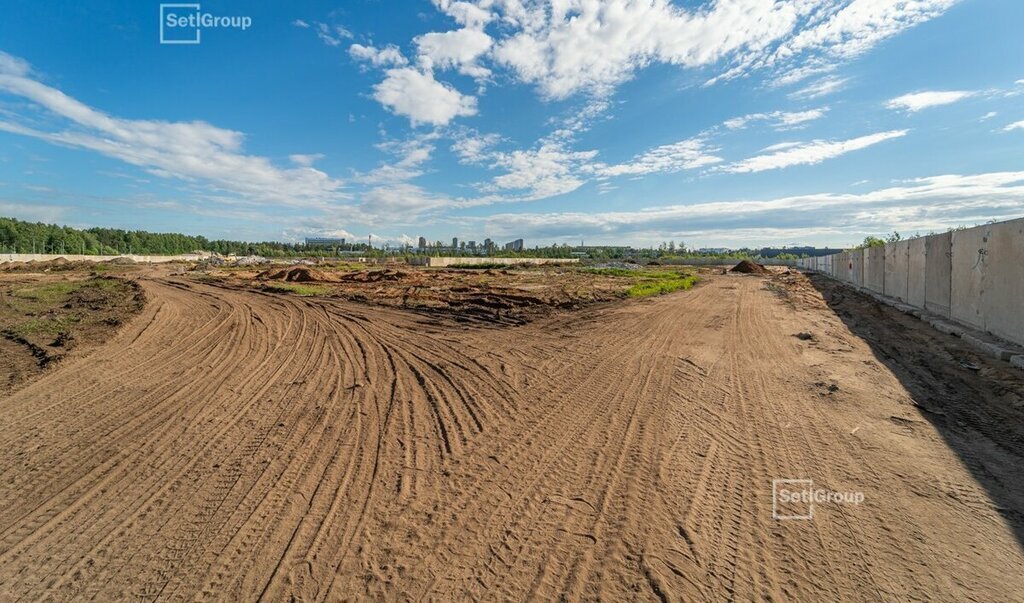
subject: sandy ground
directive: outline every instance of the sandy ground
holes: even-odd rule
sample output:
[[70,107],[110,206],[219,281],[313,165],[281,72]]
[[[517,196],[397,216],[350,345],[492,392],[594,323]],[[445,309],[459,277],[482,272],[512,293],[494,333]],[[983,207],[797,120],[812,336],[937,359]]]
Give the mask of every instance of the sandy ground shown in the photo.
[[[117,337],[89,355],[68,360],[0,404],[0,599],[397,600],[886,600],[1003,601],[1024,599],[1023,381],[1013,368],[974,355],[917,321],[805,277],[711,276],[691,291],[555,314],[519,327],[470,326],[405,310],[231,288],[155,274],[141,281],[150,303]],[[817,489],[863,493],[863,503],[819,502],[811,520],[773,520],[772,479],[810,478]]]

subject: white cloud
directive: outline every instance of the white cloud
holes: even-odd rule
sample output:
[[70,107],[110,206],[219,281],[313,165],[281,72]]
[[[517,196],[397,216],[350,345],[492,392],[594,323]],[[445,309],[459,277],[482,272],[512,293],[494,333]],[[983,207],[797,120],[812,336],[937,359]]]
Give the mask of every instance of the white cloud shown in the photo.
[[1018,121],[1005,126],[1003,129],[1004,132],[1008,132],[1019,129],[1024,129],[1024,121]]
[[888,140],[904,136],[909,130],[895,130],[877,133],[843,141],[824,141],[818,140],[763,155],[756,156],[724,167],[724,171],[735,173],[750,173],[782,168],[798,165],[811,165]]
[[786,65],[803,56],[803,64],[798,67],[801,71],[796,81],[802,76],[827,71],[838,61],[848,60],[864,53],[880,42],[909,28],[939,16],[958,0],[919,0],[903,1],[881,0],[855,0],[845,1],[823,0],[819,2],[808,2],[800,4],[819,6],[816,12],[807,11],[809,25],[781,44],[765,62],[769,65]]
[[323,158],[323,154],[318,153],[314,154],[295,154],[289,155],[289,159],[294,163],[302,167],[310,167],[317,161]]
[[311,26],[309,23],[301,19],[297,19],[292,21],[292,25],[300,28],[307,29]]
[[478,4],[495,9],[509,34],[498,41],[494,54],[495,61],[510,68],[520,81],[536,85],[543,97],[559,99],[584,91],[606,96],[619,84],[630,79],[636,71],[656,62],[693,68],[723,65],[726,70],[711,81],[742,76],[756,69],[770,69],[785,75],[793,74],[789,82],[832,70],[836,63],[859,55],[884,39],[941,14],[956,0],[915,0],[907,3],[884,0],[781,0],[774,2],[755,0],[722,0],[688,9],[665,0],[611,0],[599,1],[571,0],[553,3],[509,1],[492,3],[488,0]]
[[456,68],[463,74],[478,78],[489,76],[490,71],[476,63],[477,59],[489,50],[492,44],[492,38],[480,29],[465,28],[442,33],[434,32],[418,36],[414,40],[418,48],[421,65],[426,69],[436,68],[445,69]]
[[599,177],[612,177],[626,175],[642,175],[654,173],[667,173],[695,169],[721,162],[721,158],[712,154],[716,149],[708,149],[702,139],[691,139],[657,147],[635,157],[630,162],[614,165],[605,165],[601,164],[594,166],[593,170]]
[[344,40],[353,38],[353,34],[348,30],[341,26],[332,26],[321,22],[315,23],[315,30],[319,39],[329,46],[335,47],[341,45]]
[[431,72],[423,72],[411,67],[389,69],[386,73],[384,81],[374,86],[374,98],[380,103],[396,114],[408,117],[414,125],[422,124],[445,125],[458,116],[471,116],[477,113],[476,97],[463,95],[452,87],[436,80]]
[[519,150],[494,154],[494,166],[507,169],[507,173],[494,178],[491,185],[483,188],[487,191],[504,190],[513,190],[524,191],[523,196],[517,200],[535,200],[564,194],[575,190],[584,184],[585,180],[578,174],[579,168],[597,156],[597,151],[571,151],[566,149],[560,143],[546,143],[534,150]]
[[995,111],[991,111],[982,116],[979,120],[980,121],[986,121],[995,117],[999,114]]
[[850,78],[842,78],[834,76],[828,76],[810,84],[789,94],[789,97],[795,99],[816,99],[833,93],[842,90],[846,85]]
[[468,164],[480,164],[492,157],[491,148],[502,140],[498,134],[480,134],[474,131],[465,131],[457,134],[451,146],[452,151],[458,156],[461,163]]
[[969,91],[928,91],[924,92],[906,94],[892,99],[886,102],[886,107],[890,109],[917,112],[927,108],[954,103],[974,95],[976,93]]
[[726,128],[732,130],[741,129],[756,121],[770,121],[772,127],[778,130],[792,129],[821,118],[828,111],[828,107],[798,112],[790,112],[776,111],[769,113],[756,113],[726,120],[723,124]]
[[389,45],[380,49],[370,45],[352,44],[349,49],[349,55],[355,59],[368,62],[375,67],[394,66],[404,66],[408,62],[396,45]]
[[643,208],[637,211],[604,212],[500,213],[477,219],[492,237],[523,236],[536,240],[577,240],[583,236],[621,243],[628,241],[645,244],[673,238],[697,239],[712,244],[739,245],[746,244],[785,243],[800,238],[834,244],[838,240],[856,241],[866,235],[893,231],[940,231],[953,226],[1018,217],[1024,210],[1024,172],[1002,172],[972,175],[946,175],[916,179],[901,185],[858,194],[819,193],[764,200],[745,199]]
[[23,61],[0,60],[0,90],[25,99],[67,122],[66,129],[48,128],[38,125],[30,127],[15,121],[0,121],[0,130],[41,139],[59,145],[92,150],[139,167],[157,176],[178,178],[187,182],[204,181],[212,187],[211,195],[228,193],[253,203],[272,203],[309,207],[322,207],[345,197],[342,182],[310,167],[284,169],[276,167],[265,157],[244,154],[242,150],[244,137],[242,133],[217,127],[201,121],[173,122],[116,118],[88,106],[54,88],[45,85],[26,76],[29,70]]

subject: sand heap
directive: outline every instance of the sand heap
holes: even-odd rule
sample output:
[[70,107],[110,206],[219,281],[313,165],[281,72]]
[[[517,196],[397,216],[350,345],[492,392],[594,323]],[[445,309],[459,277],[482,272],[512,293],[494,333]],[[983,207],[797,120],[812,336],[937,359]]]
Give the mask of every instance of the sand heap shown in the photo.
[[770,271],[762,265],[748,260],[742,260],[730,270],[733,272],[751,274],[766,274]]

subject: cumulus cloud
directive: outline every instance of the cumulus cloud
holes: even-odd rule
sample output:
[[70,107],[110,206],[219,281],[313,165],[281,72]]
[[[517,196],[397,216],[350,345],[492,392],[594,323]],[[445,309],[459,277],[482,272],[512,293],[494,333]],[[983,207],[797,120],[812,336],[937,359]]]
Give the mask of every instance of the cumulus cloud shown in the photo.
[[439,126],[448,124],[457,116],[469,116],[477,114],[477,102],[475,97],[463,95],[452,87],[435,79],[431,71],[426,72],[410,67],[388,69],[385,75],[385,79],[374,87],[374,97],[377,101],[397,115],[408,117],[414,125],[425,124]]
[[769,153],[752,157],[725,167],[724,171],[735,173],[750,173],[801,165],[815,164],[854,151],[866,148],[884,141],[904,136],[909,130],[891,130],[842,141],[826,141],[818,140],[789,147]]
[[485,77],[491,74],[489,70],[477,64],[476,60],[489,50],[492,44],[491,37],[479,29],[464,28],[441,33],[437,32],[429,33],[416,37],[414,41],[418,48],[420,63],[426,69],[436,68],[445,69],[456,68],[460,73],[478,78]]
[[310,207],[324,207],[347,196],[342,193],[343,182],[311,167],[278,168],[267,158],[243,153],[243,133],[217,127],[203,121],[177,122],[117,118],[93,108],[57,90],[29,77],[30,70],[24,61],[0,58],[0,91],[22,98],[49,112],[49,116],[64,120],[65,127],[43,128],[34,118],[30,122],[0,121],[0,130],[41,139],[59,145],[95,151],[139,167],[157,176],[177,178],[188,182],[203,181],[212,186],[213,194],[227,193],[251,202],[272,203]]
[[352,44],[349,48],[349,54],[354,59],[367,62],[375,67],[392,66],[403,66],[408,63],[407,59],[404,57],[398,47],[393,45],[388,45],[383,48],[377,48],[371,45]]
[[886,102],[886,107],[890,109],[917,112],[927,108],[955,103],[976,94],[970,91],[927,91],[923,92],[906,94],[892,99]]
[[536,149],[497,153],[493,156],[495,165],[506,169],[507,173],[494,178],[490,187],[485,187],[485,190],[509,190],[524,191],[521,200],[533,200],[555,196],[570,192],[582,186],[585,182],[578,174],[579,167],[597,156],[597,151],[572,151],[557,143],[545,143]]

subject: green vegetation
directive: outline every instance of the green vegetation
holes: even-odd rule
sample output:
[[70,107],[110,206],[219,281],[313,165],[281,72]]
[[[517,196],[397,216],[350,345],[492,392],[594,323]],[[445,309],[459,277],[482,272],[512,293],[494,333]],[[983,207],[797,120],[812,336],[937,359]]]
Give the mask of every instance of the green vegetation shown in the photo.
[[281,292],[287,292],[306,297],[319,296],[325,295],[331,292],[331,288],[324,286],[282,282],[264,284],[265,289]]
[[692,287],[699,279],[693,275],[677,275],[673,277],[659,278],[635,284],[627,290],[626,295],[630,297],[639,297],[665,294],[680,290],[686,290]]
[[14,297],[30,300],[41,303],[52,304],[57,302],[86,285],[88,281],[67,281],[63,282],[58,282],[37,286],[19,289],[12,291]]
[[175,233],[156,233],[105,228],[93,228],[84,230],[50,224],[26,222],[11,218],[0,218],[0,253],[38,253],[100,255],[110,255],[123,253],[149,255],[173,255],[202,250],[215,252],[220,254],[257,255],[268,257],[282,257],[324,254],[327,250],[306,250],[304,246],[277,242],[260,242],[256,243],[222,240],[210,240],[201,236],[191,236]]
[[33,318],[14,326],[10,331],[20,336],[24,337],[32,335],[56,335],[69,330],[71,326],[77,323],[81,320],[77,315],[52,318]]

